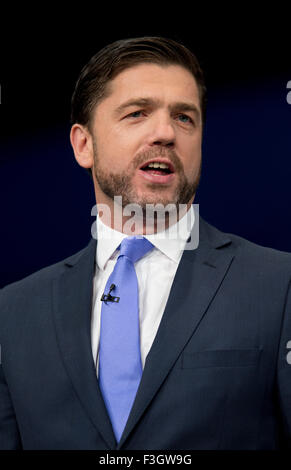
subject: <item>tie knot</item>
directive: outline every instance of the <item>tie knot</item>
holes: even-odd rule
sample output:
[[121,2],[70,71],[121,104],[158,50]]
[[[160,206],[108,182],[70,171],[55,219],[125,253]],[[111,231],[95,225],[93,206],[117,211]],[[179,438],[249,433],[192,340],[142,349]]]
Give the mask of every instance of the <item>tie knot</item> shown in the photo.
[[123,255],[129,258],[133,263],[137,262],[141,258],[154,247],[151,242],[148,241],[145,237],[137,236],[131,236],[124,238],[118,248],[120,248],[120,253],[119,257]]

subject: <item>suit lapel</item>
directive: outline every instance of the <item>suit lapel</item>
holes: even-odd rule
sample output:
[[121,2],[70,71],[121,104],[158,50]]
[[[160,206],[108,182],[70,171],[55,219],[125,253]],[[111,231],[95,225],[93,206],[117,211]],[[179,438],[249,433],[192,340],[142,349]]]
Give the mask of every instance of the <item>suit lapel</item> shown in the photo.
[[95,266],[96,240],[92,239],[83,252],[68,259],[65,269],[61,276],[53,281],[54,317],[57,338],[64,364],[76,392],[88,416],[103,438],[108,447],[113,450],[116,446],[116,442],[111,425],[98,384],[91,346],[91,320],[93,285],[93,279]]
[[146,360],[141,382],[125,428],[117,449],[120,449],[158,390],[178,358],[185,345],[194,332],[221,284],[234,256],[232,249],[220,251],[216,248],[231,244],[231,240],[221,232],[212,227],[200,218],[200,239],[198,249],[184,251],[176,273],[172,287],[161,322],[152,346]]

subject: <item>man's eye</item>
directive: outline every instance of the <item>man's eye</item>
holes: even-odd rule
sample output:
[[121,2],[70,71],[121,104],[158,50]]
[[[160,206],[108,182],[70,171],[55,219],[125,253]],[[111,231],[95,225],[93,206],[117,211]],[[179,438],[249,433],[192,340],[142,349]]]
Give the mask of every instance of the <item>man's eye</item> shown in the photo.
[[143,112],[139,110],[140,111],[136,111],[131,113],[126,117],[140,117],[140,114]]
[[187,122],[192,123],[193,123],[193,120],[188,116],[184,114],[179,114],[178,117],[181,118],[182,118],[182,122],[187,123]]

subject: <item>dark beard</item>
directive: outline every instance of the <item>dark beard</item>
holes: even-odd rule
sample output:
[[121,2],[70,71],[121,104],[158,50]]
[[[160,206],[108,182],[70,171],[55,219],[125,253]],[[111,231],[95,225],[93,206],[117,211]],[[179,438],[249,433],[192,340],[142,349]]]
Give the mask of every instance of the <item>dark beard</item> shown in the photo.
[[[201,161],[198,175],[193,182],[188,182],[182,165],[175,152],[171,149],[163,147],[155,148],[145,152],[139,153],[133,161],[128,169],[121,173],[117,174],[109,171],[105,171],[101,168],[98,157],[96,142],[93,139],[94,165],[94,169],[96,180],[104,194],[113,200],[115,196],[122,196],[122,207],[132,204],[138,204],[142,209],[145,216],[146,204],[162,204],[164,208],[169,204],[175,204],[175,209],[179,214],[179,204],[183,205],[188,204],[197,191],[199,185],[201,173],[202,162]],[[173,199],[170,201],[162,196],[162,189],[157,199],[157,193],[158,189],[156,184],[149,183],[149,188],[155,190],[152,200],[148,195],[144,197],[138,196],[131,182],[134,171],[147,161],[151,159],[159,157],[167,157],[175,165],[175,170],[179,176],[179,183],[176,189]]]

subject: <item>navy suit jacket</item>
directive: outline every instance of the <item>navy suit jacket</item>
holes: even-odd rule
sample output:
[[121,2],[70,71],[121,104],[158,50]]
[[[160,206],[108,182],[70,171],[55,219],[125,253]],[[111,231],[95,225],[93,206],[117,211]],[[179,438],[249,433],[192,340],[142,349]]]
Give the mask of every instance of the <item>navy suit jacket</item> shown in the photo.
[[194,449],[281,449],[291,447],[291,331],[291,254],[259,246],[235,235],[221,232],[199,217],[200,242],[196,250],[185,250],[178,267],[164,313],[154,341],[146,360],[139,388],[120,442],[116,443],[110,421],[99,388],[92,352],[90,326],[96,242],[93,238],[84,249],[66,259],[5,287],[0,294],[0,332],[1,354],[0,379],[0,449]]

